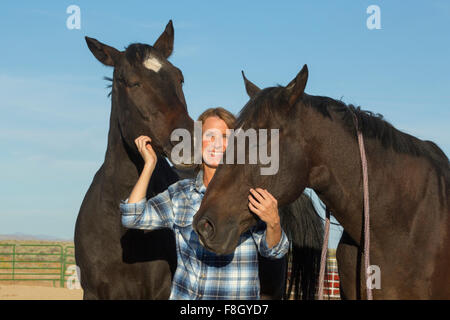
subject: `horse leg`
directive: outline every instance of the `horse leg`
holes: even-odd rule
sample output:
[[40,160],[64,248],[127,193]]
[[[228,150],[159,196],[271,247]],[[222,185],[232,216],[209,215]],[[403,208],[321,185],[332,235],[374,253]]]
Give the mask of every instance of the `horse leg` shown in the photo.
[[360,287],[361,281],[361,253],[359,248],[357,245],[344,230],[336,251],[336,257],[338,265],[338,269],[340,285],[340,293],[341,299],[348,299],[352,300],[361,299],[361,291]]

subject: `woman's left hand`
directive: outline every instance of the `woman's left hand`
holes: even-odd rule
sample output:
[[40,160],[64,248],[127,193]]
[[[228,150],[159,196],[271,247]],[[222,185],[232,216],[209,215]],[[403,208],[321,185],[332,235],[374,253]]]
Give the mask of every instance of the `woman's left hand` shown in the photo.
[[266,223],[268,227],[273,228],[278,228],[280,224],[280,220],[278,212],[278,207],[277,200],[265,189],[257,188],[255,189],[251,188],[250,191],[251,194],[248,196],[249,202],[249,207],[252,212],[259,216],[260,219]]

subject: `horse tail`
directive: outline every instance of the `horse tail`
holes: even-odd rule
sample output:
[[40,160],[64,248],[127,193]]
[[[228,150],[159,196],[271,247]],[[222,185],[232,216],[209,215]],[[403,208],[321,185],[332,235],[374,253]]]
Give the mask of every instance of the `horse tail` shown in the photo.
[[282,227],[291,242],[291,246],[288,255],[288,259],[291,266],[290,274],[287,274],[284,295],[284,299],[296,299],[311,300],[315,299],[316,290],[320,268],[321,249],[323,241],[324,227],[322,221],[315,208],[310,197],[304,193],[299,198],[289,205],[280,208],[280,219]]

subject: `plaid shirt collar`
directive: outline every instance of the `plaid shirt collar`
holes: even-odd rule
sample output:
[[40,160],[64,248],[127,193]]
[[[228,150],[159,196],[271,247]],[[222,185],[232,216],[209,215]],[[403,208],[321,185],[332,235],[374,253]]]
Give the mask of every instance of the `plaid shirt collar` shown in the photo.
[[203,170],[200,170],[197,175],[196,178],[191,180],[192,181],[190,187],[188,188],[189,192],[187,193],[179,194],[180,199],[174,201],[174,206],[178,207],[183,205],[182,197],[186,197],[188,201],[184,202],[184,205],[189,206],[192,210],[177,210],[178,214],[174,217],[174,223],[180,227],[187,227],[191,225],[193,221],[193,218],[197,211],[199,210],[202,199],[206,190],[206,188],[203,182]]
[[197,175],[195,180],[194,187],[195,190],[203,195],[205,194],[206,188],[203,182],[203,170],[200,170]]

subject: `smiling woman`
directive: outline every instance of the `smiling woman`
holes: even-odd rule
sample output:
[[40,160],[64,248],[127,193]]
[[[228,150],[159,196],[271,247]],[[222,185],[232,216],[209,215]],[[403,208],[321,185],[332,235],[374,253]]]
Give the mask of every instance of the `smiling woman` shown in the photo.
[[228,130],[234,127],[235,118],[233,114],[221,107],[207,109],[197,118],[202,124],[202,156],[203,162],[200,166],[204,172],[204,177],[206,181],[209,181],[212,177],[223,155],[228,144]]
[[[258,253],[267,258],[280,260],[280,273],[285,271],[283,258],[289,249],[289,242],[280,225],[276,201],[263,191],[254,194],[255,213],[261,217],[261,223],[247,233],[241,236],[235,250],[229,255],[218,255],[204,248],[192,224],[194,216],[219,164],[227,145],[227,130],[234,127],[235,116],[223,108],[212,108],[205,111],[199,118],[202,123],[203,138],[202,143],[202,163],[199,167],[195,179],[184,179],[169,186],[167,190],[150,199],[146,199],[147,187],[157,162],[156,154],[151,145],[152,139],[146,136],[138,137],[135,142],[145,164],[140,176],[128,199],[121,201],[122,223],[127,228],[152,230],[166,228],[173,230],[175,234],[178,262],[172,284],[170,299],[260,299],[261,295],[259,273]],[[215,232],[206,219],[201,230],[202,235]],[[281,293],[285,283],[281,278],[276,285],[277,292]]]

